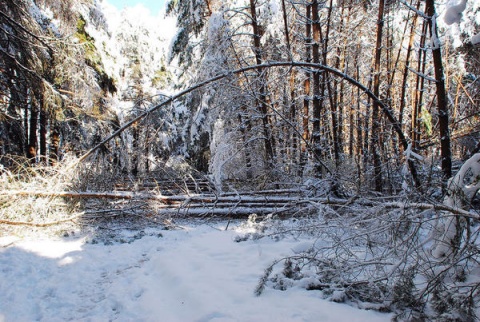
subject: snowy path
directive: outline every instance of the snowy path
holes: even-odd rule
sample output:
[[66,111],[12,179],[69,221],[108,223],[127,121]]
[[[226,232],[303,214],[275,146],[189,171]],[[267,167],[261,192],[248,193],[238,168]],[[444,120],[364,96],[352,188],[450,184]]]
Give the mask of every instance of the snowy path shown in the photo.
[[[163,237],[155,237],[159,232],[149,231],[145,237],[130,244],[98,245],[85,243],[85,238],[68,238],[55,241],[43,240],[17,240],[12,246],[0,248],[0,321],[107,321],[111,320],[126,321],[388,321],[391,316],[375,312],[358,310],[351,307],[322,300],[317,292],[293,289],[284,292],[267,289],[261,297],[254,296],[253,291],[265,267],[275,259],[288,254],[298,241],[288,240],[277,242],[267,239],[237,243],[233,241],[236,231],[221,231],[205,225],[182,231],[162,231]],[[8,244],[7,238],[0,238],[0,246]]]

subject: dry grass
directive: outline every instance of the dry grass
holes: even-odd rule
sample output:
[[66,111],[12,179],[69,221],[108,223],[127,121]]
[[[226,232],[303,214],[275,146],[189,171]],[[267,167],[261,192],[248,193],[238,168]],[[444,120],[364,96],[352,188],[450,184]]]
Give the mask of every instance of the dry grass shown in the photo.
[[[102,198],[102,192],[115,192],[118,184],[132,190],[136,189],[136,178],[131,178],[122,174],[120,170],[113,167],[103,158],[80,162],[76,157],[68,156],[55,166],[30,165],[26,159],[13,158],[0,160],[0,164],[9,164],[8,168],[0,168],[0,236],[15,235],[21,237],[34,234],[48,236],[69,234],[73,231],[95,230],[115,225],[130,228],[148,224],[157,223],[157,218],[152,217],[154,210],[143,200],[115,198],[116,199]],[[97,192],[100,197],[81,197],[84,192]]]
[[74,189],[80,174],[84,169],[78,166],[71,166],[77,163],[75,159],[70,157],[55,166],[29,165],[26,159],[8,159],[10,165],[9,169],[3,169],[0,174],[0,236],[13,233],[22,235],[32,231],[41,230],[56,230],[73,229],[75,225],[75,219],[80,217],[82,213],[82,206],[79,201],[70,198],[42,197],[31,195],[15,195],[10,192],[16,191],[35,192],[45,192],[54,193]]

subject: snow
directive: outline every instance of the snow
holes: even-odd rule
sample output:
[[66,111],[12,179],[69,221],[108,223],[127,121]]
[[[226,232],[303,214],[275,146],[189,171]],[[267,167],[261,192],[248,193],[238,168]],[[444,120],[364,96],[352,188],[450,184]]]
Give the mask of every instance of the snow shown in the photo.
[[392,315],[360,310],[350,306],[322,300],[318,291],[309,291],[296,287],[283,291],[268,289],[259,297],[254,295],[254,289],[265,268],[279,257],[291,254],[291,249],[305,248],[307,240],[285,239],[278,241],[268,238],[235,242],[235,236],[242,233],[242,226],[230,224],[227,231],[225,222],[210,225],[189,225],[180,230],[163,230],[149,228],[141,234],[125,231],[121,233],[123,242],[95,244],[97,236],[89,235],[45,239],[30,237],[23,238],[7,236],[0,239],[0,321],[62,321],[66,320],[87,321],[105,321],[109,320],[128,321],[389,321]]
[[473,45],[479,44],[480,42],[480,33],[477,34],[471,37],[471,40],[470,40]]
[[39,8],[35,2],[31,2],[29,8],[29,12],[39,25],[44,29],[48,29],[58,36],[61,34],[58,28],[61,24],[58,19],[54,19],[54,15],[50,8]]
[[[441,46],[441,42],[436,32],[433,32],[431,36],[431,46],[432,50],[435,50],[440,48]],[[432,18],[432,30],[437,30],[437,21],[436,16],[435,14]]]
[[444,20],[447,25],[451,25],[455,23],[460,23],[460,22],[462,18],[462,12],[466,9],[466,5],[467,1],[466,0],[462,0],[457,4],[453,5],[449,5],[446,11],[444,16]]
[[408,160],[412,160],[412,161],[416,159],[419,161],[423,161],[423,157],[417,153],[415,153],[412,149],[412,143],[408,144],[407,148],[404,152],[405,158]]
[[[151,80],[156,72],[162,66],[162,60],[166,60],[166,55],[171,40],[176,33],[175,21],[174,17],[165,17],[165,12],[161,11],[154,17],[148,9],[141,5],[121,10],[117,9],[107,1],[99,4],[100,10],[105,17],[109,30],[99,30],[93,23],[86,26],[86,30],[94,39],[102,55],[102,61],[108,74],[116,80],[116,84],[120,91],[124,91],[132,85],[128,83],[128,76],[131,76],[133,67],[132,58],[141,58],[141,82],[144,93],[155,95],[159,89],[151,87]],[[121,76],[122,72],[127,75]]]
[[439,5],[440,12],[443,12],[443,18],[438,21],[440,27],[445,28],[446,34],[450,36],[452,40],[452,44],[455,49],[462,46],[464,42],[464,38],[470,38],[470,41],[475,45],[476,41],[480,41],[480,39],[475,38],[478,33],[477,27],[480,23],[480,15],[477,14],[480,7],[480,1],[454,0],[449,0],[444,4]]

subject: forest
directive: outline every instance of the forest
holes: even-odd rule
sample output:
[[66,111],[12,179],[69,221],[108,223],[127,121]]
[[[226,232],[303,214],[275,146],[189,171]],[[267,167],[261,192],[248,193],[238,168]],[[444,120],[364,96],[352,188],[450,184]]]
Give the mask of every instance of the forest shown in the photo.
[[154,221],[171,223],[174,218],[250,220],[259,230],[241,238],[237,242],[286,234],[278,227],[283,219],[299,221],[295,229],[326,243],[278,260],[267,267],[254,292],[259,296],[268,288],[284,290],[296,286],[321,293],[329,300],[394,314],[394,320],[474,321],[478,316],[480,252],[479,244],[480,136],[480,1],[466,0],[170,0],[164,15],[140,20],[141,10],[123,10],[119,15],[103,0],[0,0],[0,229],[9,235],[25,229],[62,229],[71,225],[94,227],[127,220],[133,225],[150,225]]

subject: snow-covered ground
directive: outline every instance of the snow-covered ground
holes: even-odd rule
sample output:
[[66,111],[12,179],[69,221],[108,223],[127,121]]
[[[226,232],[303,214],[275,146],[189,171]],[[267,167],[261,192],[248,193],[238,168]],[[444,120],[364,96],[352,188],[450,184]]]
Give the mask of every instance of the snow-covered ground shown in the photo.
[[389,321],[392,315],[369,311],[359,310],[347,305],[330,302],[322,299],[319,291],[307,291],[296,287],[283,291],[266,289],[260,297],[254,296],[254,290],[265,268],[274,260],[292,253],[292,249],[300,247],[308,241],[304,239],[286,238],[278,241],[268,238],[236,242],[235,237],[245,232],[245,225],[231,225],[225,230],[226,222],[213,225],[190,225],[178,230],[147,229],[141,233],[124,231],[111,243],[95,243],[98,239],[94,236],[73,236],[53,239],[31,238],[18,239],[6,236],[0,238],[0,321],[190,321]]

